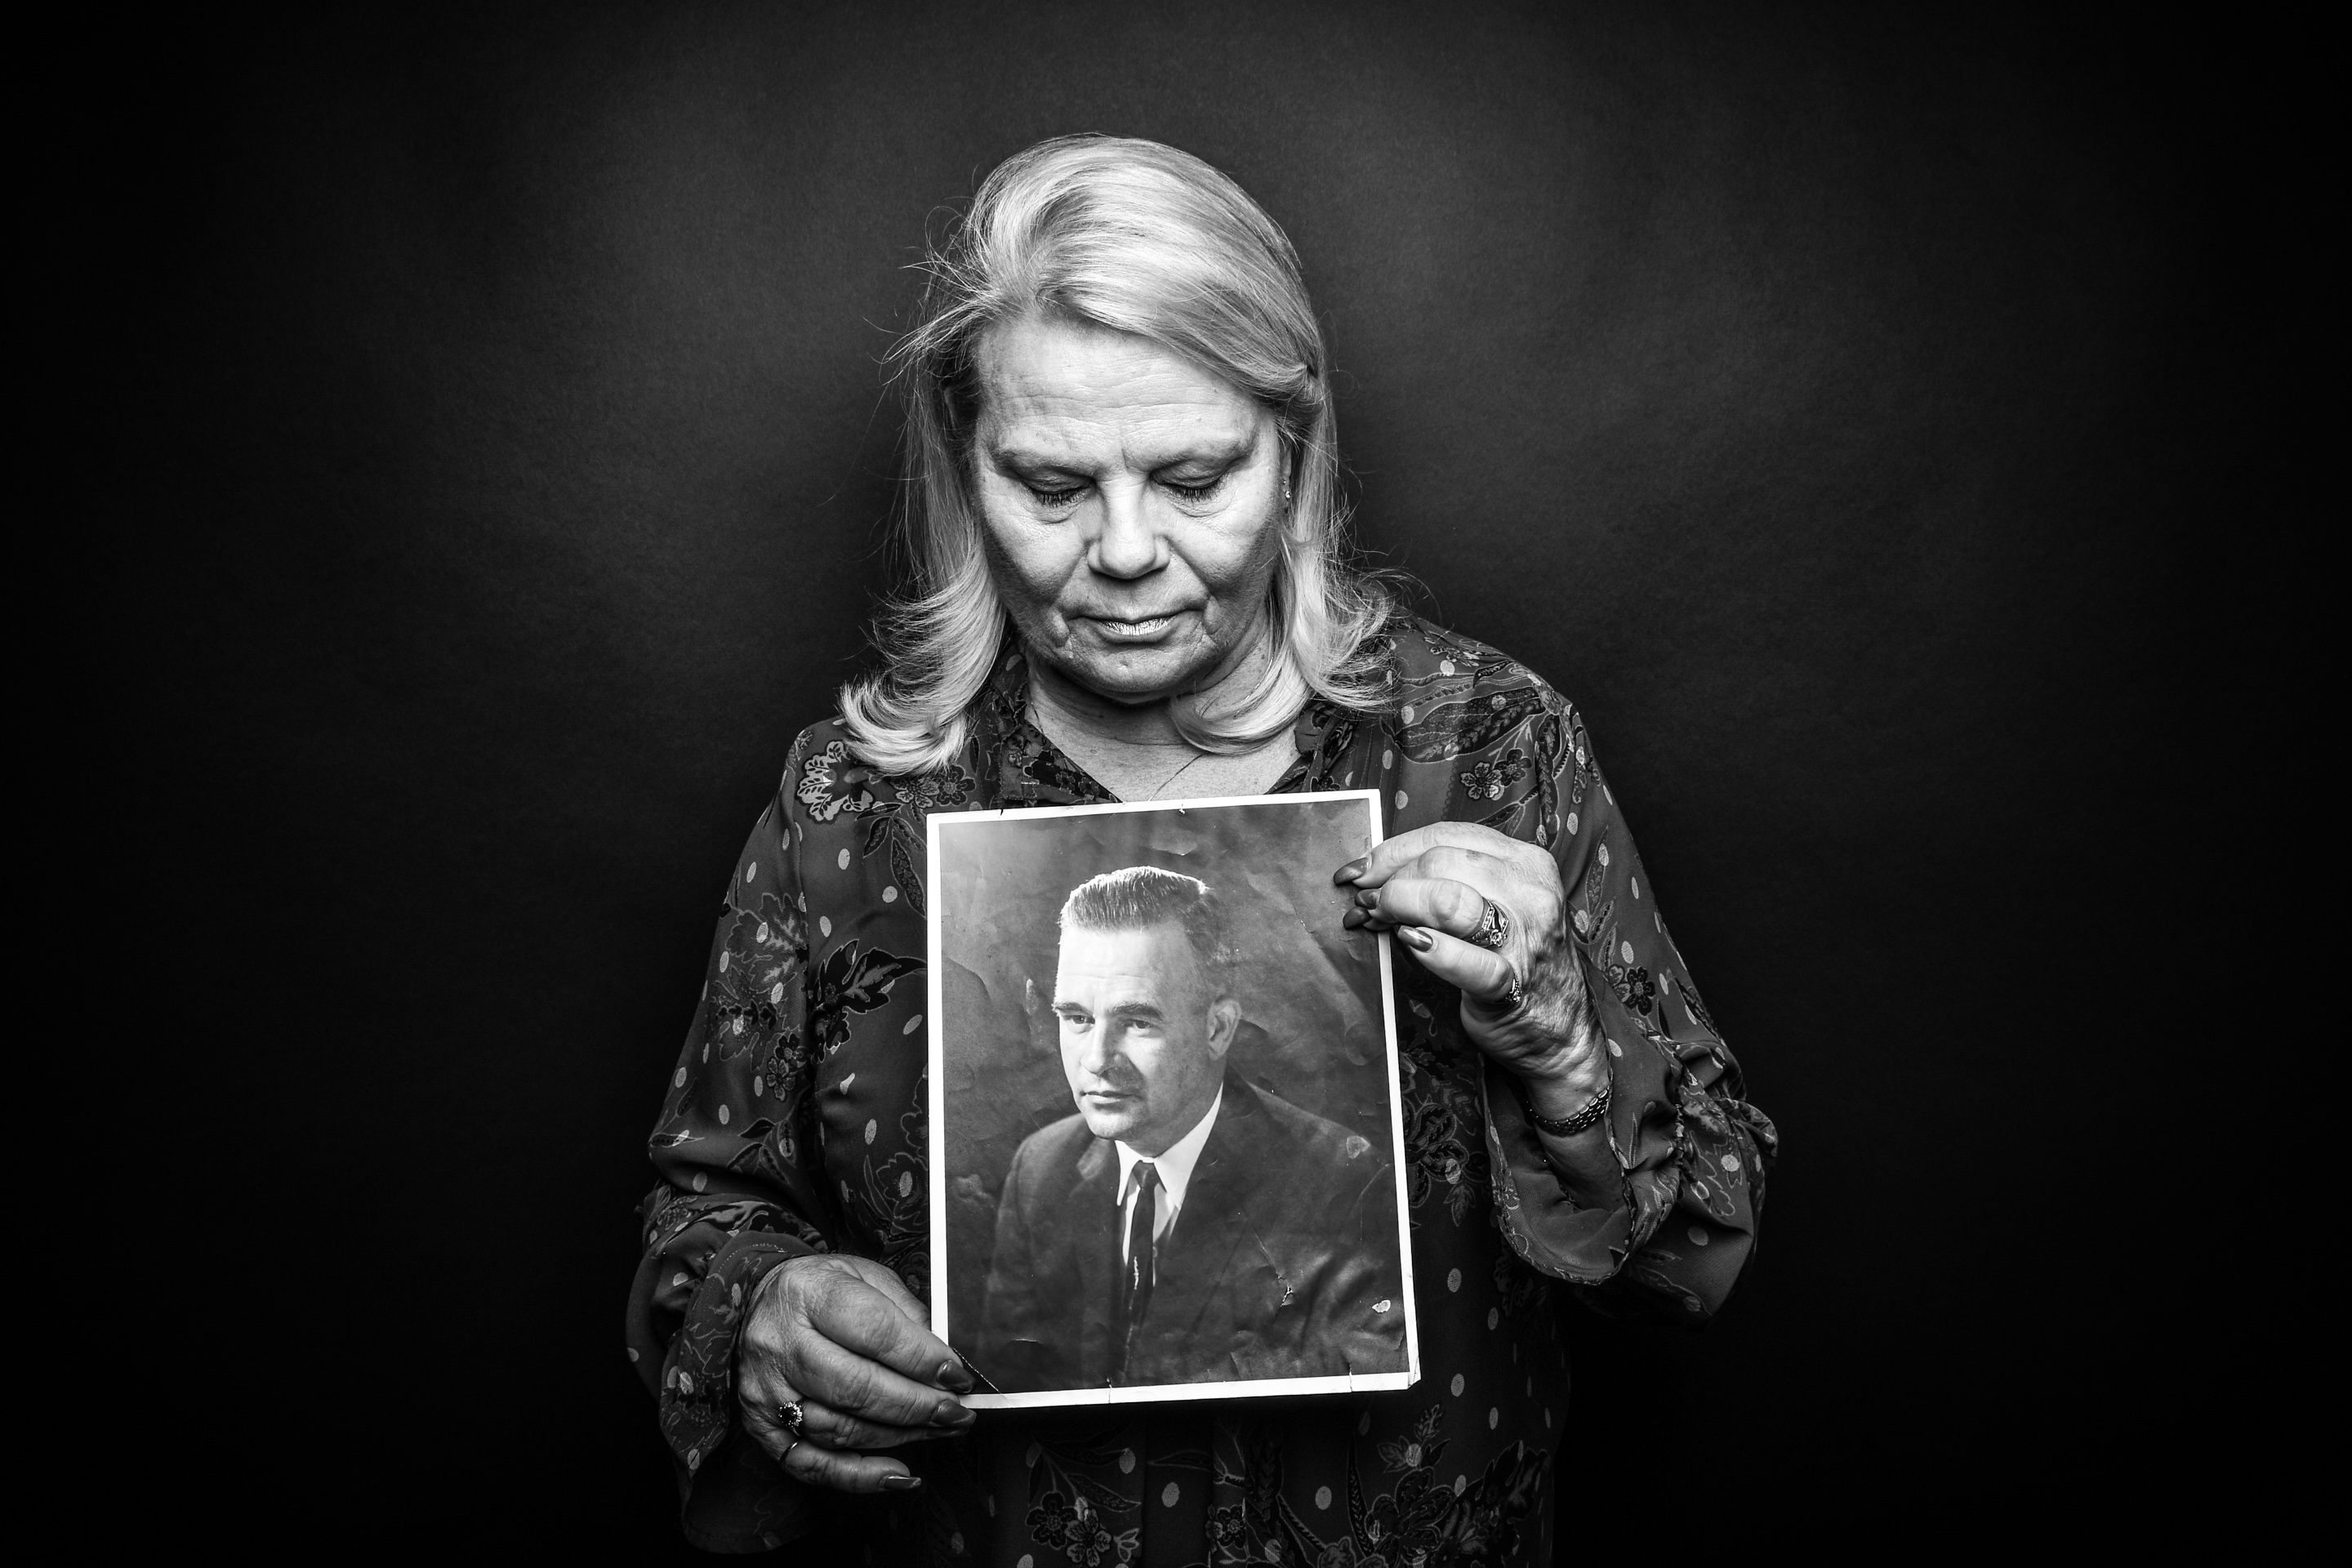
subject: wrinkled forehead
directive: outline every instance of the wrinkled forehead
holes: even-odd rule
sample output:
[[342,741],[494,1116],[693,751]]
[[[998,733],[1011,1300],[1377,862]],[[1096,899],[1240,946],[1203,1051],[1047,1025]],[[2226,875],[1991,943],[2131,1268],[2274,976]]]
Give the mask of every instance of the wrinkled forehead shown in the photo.
[[976,353],[982,441],[991,448],[1017,448],[1019,455],[1049,461],[1085,455],[1109,439],[1151,467],[1193,456],[1238,455],[1252,447],[1273,416],[1247,395],[1198,363],[1148,339],[1085,323],[1034,317],[1003,324],[982,336]]

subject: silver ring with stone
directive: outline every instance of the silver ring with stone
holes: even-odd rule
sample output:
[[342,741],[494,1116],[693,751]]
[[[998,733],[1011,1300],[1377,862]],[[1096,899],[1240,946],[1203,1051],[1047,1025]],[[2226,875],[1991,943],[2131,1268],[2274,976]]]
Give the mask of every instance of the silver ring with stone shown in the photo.
[[1496,952],[1500,952],[1507,939],[1509,928],[1508,916],[1500,904],[1492,899],[1486,899],[1479,923],[1466,940],[1475,945]]
[[794,1401],[782,1401],[778,1405],[773,1417],[775,1424],[796,1442],[806,1439],[804,1428],[805,1415],[801,1405]]

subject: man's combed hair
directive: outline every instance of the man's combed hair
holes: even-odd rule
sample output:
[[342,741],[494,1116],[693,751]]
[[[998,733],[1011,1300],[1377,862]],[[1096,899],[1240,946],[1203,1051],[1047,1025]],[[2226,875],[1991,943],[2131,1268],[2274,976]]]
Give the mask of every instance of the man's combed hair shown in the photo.
[[877,620],[873,640],[882,666],[845,684],[839,701],[854,750],[885,773],[927,773],[951,759],[963,744],[967,709],[986,686],[1007,622],[990,577],[971,468],[979,406],[978,345],[990,328],[1040,314],[1138,335],[1192,359],[1250,395],[1276,416],[1295,500],[1283,522],[1265,620],[1268,658],[1254,689],[1215,705],[1180,695],[1174,721],[1192,743],[1222,753],[1247,751],[1281,731],[1314,693],[1359,712],[1387,705],[1391,673],[1366,648],[1391,614],[1387,593],[1350,564],[1325,344],[1290,242],[1270,217],[1228,177],[1192,155],[1148,141],[1093,135],[1051,139],[1013,156],[991,173],[968,213],[928,258],[929,281],[917,324],[893,353],[907,395],[906,476],[898,521],[909,579]]
[[1143,930],[1165,924],[1180,924],[1207,973],[1219,975],[1233,959],[1222,903],[1208,884],[1192,877],[1150,866],[1137,866],[1103,873],[1076,887],[1065,900],[1059,921],[1064,931],[1075,927],[1104,931]]

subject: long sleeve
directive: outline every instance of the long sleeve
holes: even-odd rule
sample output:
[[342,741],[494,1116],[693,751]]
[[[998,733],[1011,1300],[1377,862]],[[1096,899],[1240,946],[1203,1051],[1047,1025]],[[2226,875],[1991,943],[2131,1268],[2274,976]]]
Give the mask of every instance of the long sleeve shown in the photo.
[[715,934],[705,986],[650,1144],[660,1180],[642,1207],[644,1249],[630,1298],[628,1352],[657,1403],[660,1429],[677,1463],[687,1537],[709,1550],[740,1551],[774,1544],[806,1529],[815,1500],[809,1489],[787,1479],[753,1442],[737,1441],[733,1362],[748,1299],[766,1272],[786,1258],[833,1249],[835,1222],[824,1200],[811,1077],[806,920],[782,795],[760,816],[735,866]]
[[1704,1005],[1668,930],[1623,818],[1593,759],[1589,737],[1576,711],[1547,690],[1549,713],[1536,727],[1536,820],[1558,825],[1543,834],[1559,866],[1579,959],[1610,1058],[1613,1101],[1606,1121],[1612,1147],[1623,1172],[1623,1201],[1609,1208],[1580,1208],[1567,1198],[1512,1086],[1497,1068],[1486,1072],[1486,1128],[1498,1214],[1512,1248],[1531,1266],[1580,1288],[1601,1308],[1702,1322],[1722,1307],[1754,1250],[1767,1170],[1779,1142],[1771,1121],[1746,1100],[1739,1069]]

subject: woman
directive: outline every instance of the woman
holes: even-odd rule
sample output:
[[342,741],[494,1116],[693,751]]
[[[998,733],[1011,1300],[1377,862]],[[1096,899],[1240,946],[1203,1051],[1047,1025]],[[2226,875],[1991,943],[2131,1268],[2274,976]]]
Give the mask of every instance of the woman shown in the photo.
[[[1722,1305],[1752,1250],[1771,1125],[1751,1107],[1665,929],[1575,710],[1508,657],[1400,613],[1346,562],[1325,348],[1288,240],[1240,189],[1198,160],[1151,142],[1083,136],[1041,143],[994,171],[935,267],[920,325],[906,342],[913,591],[883,621],[880,670],[845,686],[838,717],[803,732],[730,880],[704,1000],[659,1124],[629,1341],[680,1468],[688,1537],[716,1550],[755,1550],[847,1523],[869,1560],[1045,1563],[1549,1561],[1553,1458],[1565,1435],[1566,1373],[1553,1315],[1560,1294],[1698,1322]],[[1385,843],[1333,875],[1356,891],[1348,921],[1396,933],[1412,1237],[1424,1378],[1404,1394],[1055,1413],[967,1411],[971,1375],[928,1328],[921,820],[930,811],[1370,786],[1391,804]]]

